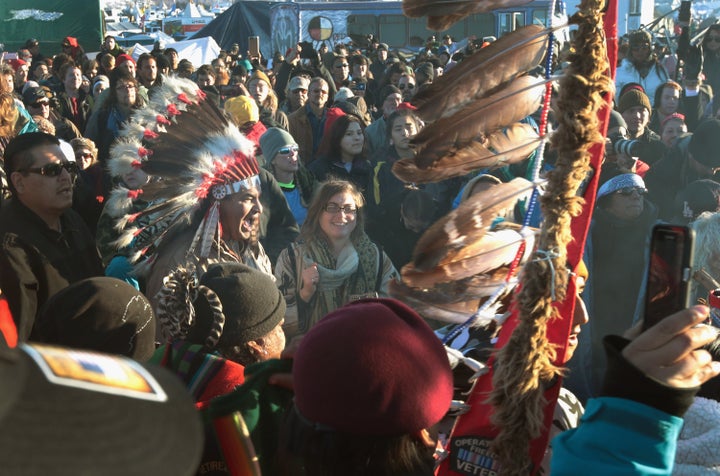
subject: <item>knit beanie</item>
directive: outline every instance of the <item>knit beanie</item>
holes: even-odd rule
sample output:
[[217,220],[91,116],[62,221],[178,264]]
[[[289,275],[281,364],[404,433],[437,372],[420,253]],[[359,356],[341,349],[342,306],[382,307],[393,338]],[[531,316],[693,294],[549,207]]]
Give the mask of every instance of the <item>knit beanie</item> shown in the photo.
[[[276,284],[270,276],[240,263],[219,263],[211,266],[201,278],[200,285],[206,286],[216,294],[222,305],[222,311],[225,316],[225,322],[217,348],[239,345],[265,336],[285,318],[286,303]],[[212,322],[212,311],[209,301],[203,296],[199,296],[193,304],[199,322]],[[206,329],[199,329],[204,340]],[[192,333],[192,329],[187,340],[193,343]]]
[[253,80],[261,80],[266,82],[269,87],[273,87],[268,77],[264,72],[259,70],[255,70],[252,74],[247,80],[247,84],[249,85]]
[[693,158],[702,164],[711,167],[720,167],[720,120],[714,119],[709,119],[700,123],[695,130],[690,140],[688,147],[688,151],[692,154]]
[[347,305],[332,312],[319,321],[303,338],[294,357],[293,374],[296,407],[301,416],[313,424],[318,424],[340,432],[361,435],[399,435],[417,432],[440,421],[449,409],[453,390],[452,374],[444,347],[430,328],[414,310],[399,301],[391,299],[364,299]]
[[280,149],[288,145],[298,145],[292,136],[293,135],[282,129],[273,127],[268,129],[260,138],[260,146],[267,163],[271,163]]
[[147,298],[132,286],[119,279],[107,277],[95,277],[76,282],[60,291],[49,299],[42,310],[32,337],[33,341],[127,356],[140,361],[146,361],[153,355],[156,324],[155,316]]
[[645,107],[650,114],[652,110],[650,101],[647,95],[639,89],[629,89],[620,96],[617,109],[621,114],[632,107],[641,106]]
[[432,80],[434,79],[434,68],[432,63],[428,62],[424,62],[419,64],[415,71],[415,76],[421,75],[426,77],[427,79]]
[[236,125],[241,126],[249,122],[257,122],[259,119],[259,110],[256,103],[252,98],[242,95],[227,99],[224,105],[225,111],[229,113]]
[[631,49],[633,46],[642,44],[647,43],[652,47],[652,36],[648,31],[644,30],[637,30],[629,33],[629,37],[628,38]]

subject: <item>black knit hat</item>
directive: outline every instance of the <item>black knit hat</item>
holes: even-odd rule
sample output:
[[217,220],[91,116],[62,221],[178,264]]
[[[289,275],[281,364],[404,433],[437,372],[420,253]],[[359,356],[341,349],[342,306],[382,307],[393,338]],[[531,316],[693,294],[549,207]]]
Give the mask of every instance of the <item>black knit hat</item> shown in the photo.
[[[211,266],[200,280],[200,285],[208,288],[216,294],[222,305],[222,312],[225,316],[225,324],[217,346],[220,348],[238,345],[265,336],[279,324],[285,316],[286,302],[271,276],[239,263],[220,263]],[[212,321],[212,305],[202,294],[194,302],[198,323]],[[194,333],[192,329],[188,335],[188,340],[192,342]],[[204,339],[204,334],[199,338]]]

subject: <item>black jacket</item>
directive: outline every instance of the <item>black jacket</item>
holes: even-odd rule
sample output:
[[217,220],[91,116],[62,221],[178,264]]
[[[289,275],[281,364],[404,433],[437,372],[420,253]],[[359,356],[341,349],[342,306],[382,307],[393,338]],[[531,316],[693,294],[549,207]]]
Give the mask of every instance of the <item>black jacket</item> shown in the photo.
[[31,338],[36,319],[40,314],[40,310],[49,297],[72,283],[90,277],[104,275],[101,261],[91,233],[78,214],[70,209],[61,216],[62,233],[50,229],[41,218],[13,197],[0,212],[0,288],[8,301],[10,309],[18,329],[18,338],[22,341]]

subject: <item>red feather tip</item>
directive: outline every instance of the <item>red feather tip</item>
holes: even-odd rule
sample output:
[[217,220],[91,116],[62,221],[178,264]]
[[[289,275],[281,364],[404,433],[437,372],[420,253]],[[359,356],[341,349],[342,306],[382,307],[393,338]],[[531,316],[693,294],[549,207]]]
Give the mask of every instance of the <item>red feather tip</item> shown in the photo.
[[[142,158],[145,158],[153,155],[153,151],[144,147],[139,147],[138,150],[138,156]],[[135,166],[134,162],[132,166]]]
[[159,134],[148,129],[145,129],[144,134],[144,138],[147,139],[155,139],[159,137]]
[[141,214],[141,212],[137,212],[137,213],[130,214],[128,217],[128,223],[133,223]]
[[180,93],[177,97],[179,101],[180,101],[188,105],[190,105],[194,104],[187,96],[185,93]]
[[99,195],[95,197],[97,203],[102,204],[104,201],[104,197],[101,195]]
[[199,99],[200,100],[202,101],[206,99],[207,96],[205,92],[199,89],[197,91],[196,89],[196,94]]
[[135,169],[140,169],[142,166],[143,165],[141,161],[135,160],[133,162],[132,160],[131,166]]
[[135,190],[129,190],[127,196],[132,199],[137,199],[142,193],[143,195],[143,190],[141,189],[137,189]]
[[170,125],[172,124],[170,120],[169,120],[164,116],[160,114],[159,113],[156,117],[156,122],[157,122],[164,125]]
[[172,103],[167,106],[167,110],[168,114],[174,116],[179,115],[182,113],[181,112],[177,107],[175,104]]

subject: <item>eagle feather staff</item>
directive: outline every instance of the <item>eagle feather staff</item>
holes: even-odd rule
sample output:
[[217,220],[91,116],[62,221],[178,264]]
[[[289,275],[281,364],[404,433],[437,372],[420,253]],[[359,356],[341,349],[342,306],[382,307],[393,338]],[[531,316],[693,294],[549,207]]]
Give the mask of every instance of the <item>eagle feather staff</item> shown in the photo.
[[441,31],[445,30],[454,23],[471,14],[482,13],[501,8],[510,8],[530,3],[531,0],[442,0],[438,1],[430,0],[405,0],[403,3],[403,11],[409,17],[415,18],[424,16],[428,16],[428,28],[437,31]]
[[548,31],[537,25],[530,25],[517,30],[501,38],[467,58],[414,96],[412,102],[418,109],[417,114],[427,122],[450,116],[472,101],[505,84],[536,67],[540,63],[545,52]]

